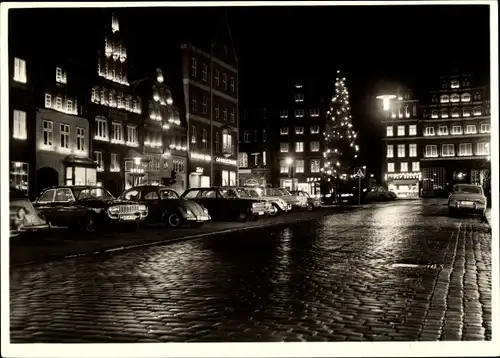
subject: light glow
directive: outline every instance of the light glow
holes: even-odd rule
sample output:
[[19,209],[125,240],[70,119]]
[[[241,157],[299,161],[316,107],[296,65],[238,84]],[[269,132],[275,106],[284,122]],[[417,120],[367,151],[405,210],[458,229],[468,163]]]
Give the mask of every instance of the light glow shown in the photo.
[[396,98],[396,95],[391,95],[388,94],[384,95],[380,95],[375,98],[383,100],[382,101],[383,106],[383,110],[388,111],[390,108],[390,102],[391,100]]

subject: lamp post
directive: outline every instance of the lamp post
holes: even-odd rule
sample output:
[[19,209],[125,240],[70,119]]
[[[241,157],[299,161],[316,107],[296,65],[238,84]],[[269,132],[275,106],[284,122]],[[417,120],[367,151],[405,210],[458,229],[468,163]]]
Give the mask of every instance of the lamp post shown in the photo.
[[292,157],[287,157],[286,160],[286,164],[288,165],[289,171],[289,176],[291,176],[292,183],[291,186],[291,191],[295,190],[294,189],[294,169],[293,167],[294,161]]
[[[384,94],[376,97],[378,99],[382,101],[382,108],[385,114],[385,121],[387,124],[390,109],[391,101],[392,100],[397,98],[397,96],[392,94]],[[387,149],[388,148],[387,141],[387,130],[386,128],[385,141],[385,168],[384,172],[388,171]]]

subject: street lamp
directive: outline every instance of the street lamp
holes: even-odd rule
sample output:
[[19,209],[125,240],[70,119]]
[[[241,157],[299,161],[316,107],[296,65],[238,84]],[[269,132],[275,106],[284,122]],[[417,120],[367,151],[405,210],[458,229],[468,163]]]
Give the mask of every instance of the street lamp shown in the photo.
[[285,161],[288,166],[289,172],[289,176],[291,176],[291,191],[295,190],[294,189],[294,174],[293,165],[294,161],[292,157],[287,157]]
[[[376,97],[377,99],[382,100],[382,107],[385,114],[385,122],[387,123],[388,119],[391,101],[392,100],[397,98],[397,96],[392,94],[384,94]],[[387,150],[388,145],[387,142],[387,130],[386,128],[385,141],[385,166],[384,171],[386,171],[388,167]],[[386,181],[387,183],[387,178]]]

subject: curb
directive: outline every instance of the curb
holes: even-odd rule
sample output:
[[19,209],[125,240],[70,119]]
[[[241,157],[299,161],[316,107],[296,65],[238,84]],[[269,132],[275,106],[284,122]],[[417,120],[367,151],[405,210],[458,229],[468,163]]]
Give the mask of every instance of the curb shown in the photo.
[[290,225],[316,220],[319,218],[308,218],[306,219],[297,219],[291,222],[270,223],[227,229],[211,232],[189,235],[176,238],[171,238],[163,239],[151,242],[141,243],[103,249],[99,250],[48,258],[41,260],[37,260],[14,264],[10,264],[11,268],[23,267],[33,265],[45,264],[57,261],[76,258],[92,256],[123,251],[127,251],[146,247],[167,245],[190,240],[200,240],[209,236],[229,234],[233,232],[250,231],[248,230],[260,229],[268,227],[276,227]]

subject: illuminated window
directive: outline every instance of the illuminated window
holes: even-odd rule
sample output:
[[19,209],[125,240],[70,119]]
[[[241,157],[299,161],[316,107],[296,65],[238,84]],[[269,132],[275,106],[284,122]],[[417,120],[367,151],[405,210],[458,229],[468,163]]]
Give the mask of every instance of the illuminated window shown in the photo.
[[481,123],[480,126],[480,132],[483,133],[490,133],[490,124],[488,123]]
[[441,111],[441,118],[448,118],[448,110],[444,109],[442,110]]
[[310,161],[310,172],[312,173],[316,173],[320,172],[320,160],[318,159],[314,159]]
[[228,74],[224,73],[222,75],[222,81],[224,90],[227,90],[227,75]]
[[463,102],[470,102],[471,100],[471,95],[468,93],[464,93],[463,95],[462,93],[461,100]]
[[[119,167],[118,154],[116,153],[111,153],[110,158],[110,162],[111,162],[110,166],[110,170],[113,172],[115,172],[119,171]],[[153,163],[153,161],[150,162]]]
[[471,156],[472,154],[472,143],[460,143],[459,146],[459,156]]
[[310,116],[313,117],[319,117],[319,109],[310,109]]
[[404,136],[405,134],[405,127],[403,124],[402,126],[398,126],[397,128],[397,132],[398,136]]
[[454,135],[458,135],[462,134],[462,126],[454,126],[456,125],[452,126],[451,134]]
[[68,124],[60,124],[60,147],[66,149],[70,148],[69,147],[69,143],[70,127]]
[[280,113],[280,117],[283,118],[288,118],[288,110],[281,110]]
[[304,143],[302,142],[296,142],[295,145],[295,152],[298,153],[303,152],[304,150]]
[[451,97],[451,102],[455,103],[460,101],[460,96],[457,94],[452,94]]
[[219,81],[220,77],[220,73],[219,70],[215,70],[214,78],[215,86],[219,87],[220,83]]
[[409,157],[416,157],[417,155],[417,144],[413,143],[414,144],[409,144]]
[[427,136],[434,136],[435,134],[435,128],[433,127],[425,127],[425,132],[423,133]]
[[409,106],[406,106],[405,109],[405,117],[408,118],[410,117],[410,113]]
[[440,98],[440,102],[443,103],[448,103],[449,101],[449,96],[447,95],[442,95]]
[[244,142],[246,143],[250,143],[251,139],[251,133],[249,131],[245,131],[244,134]]
[[289,150],[289,143],[280,143],[280,152],[288,152]]
[[391,118],[396,118],[396,110],[393,106],[391,109]]
[[432,110],[431,115],[432,118],[438,118],[439,114],[440,113],[436,110]]
[[398,144],[397,148],[398,152],[398,157],[405,157],[405,145],[403,144]]
[[403,109],[401,106],[398,110],[399,119],[400,118],[404,117],[403,116]]
[[416,135],[417,133],[417,125],[409,125],[409,135]]
[[28,178],[29,168],[28,163],[18,162],[10,162],[10,186],[14,187],[22,191],[27,195],[28,193]]
[[193,126],[191,126],[191,142],[192,144],[196,144],[197,140],[197,135],[196,128],[193,124]]
[[73,111],[73,104],[72,100],[69,100],[68,98],[67,103],[67,112],[72,113]]
[[295,102],[303,102],[304,100],[304,95],[302,94],[295,94]]
[[22,83],[27,83],[27,79],[26,62],[23,60],[18,58],[14,58],[14,78],[13,76],[14,81]]
[[113,122],[112,125],[112,131],[111,136],[112,141],[119,142],[123,141],[123,128],[121,123]]
[[104,118],[96,118],[95,122],[96,126],[96,131],[95,135],[96,139],[107,140],[108,138],[107,124],[107,120]]
[[287,160],[280,160],[280,173],[288,173],[289,171],[289,167],[286,161]]
[[393,136],[393,127],[391,126],[387,126],[387,133],[386,131],[387,137],[392,136]]
[[482,111],[481,108],[477,107],[473,109],[473,112],[474,116],[480,116],[482,115]]
[[387,145],[387,158],[393,158],[394,154],[394,150],[393,145]]
[[304,173],[304,160],[296,160],[295,163],[295,172],[298,173]]
[[203,63],[202,64],[202,80],[205,82],[207,82],[207,64]]
[[448,127],[446,126],[439,126],[438,133],[438,135],[448,135]]
[[77,144],[77,150],[80,151],[84,151],[85,149],[85,129],[83,128],[78,127],[76,128]]
[[289,128],[287,127],[284,127],[280,128],[280,134],[283,135],[288,135],[289,133]]
[[194,58],[191,58],[191,75],[192,77],[196,77],[197,71],[197,62],[196,58],[192,57]]
[[222,132],[222,143],[223,151],[226,153],[233,153],[233,139],[231,134],[227,129],[223,129]]
[[127,144],[131,144],[133,145],[138,143],[137,130],[135,126],[127,126]]
[[103,159],[102,152],[98,151],[94,151],[94,160],[97,165],[97,170],[99,171],[103,171],[104,169],[104,163]]
[[56,81],[58,82],[62,82],[62,69],[58,67],[56,67]]
[[239,152],[238,157],[239,166],[240,168],[244,168],[248,167],[248,154],[244,152]]
[[304,110],[302,109],[296,109],[295,112],[295,117],[298,118],[304,117]]
[[406,162],[401,162],[400,165],[400,171],[403,172],[407,172],[408,170],[408,163]]
[[395,164],[393,163],[388,163],[388,172],[394,172],[395,170]]
[[230,77],[230,88],[231,92],[235,92],[235,81],[234,77]]
[[318,134],[320,129],[318,125],[314,126],[311,126],[310,129],[310,133],[313,134]]
[[459,117],[460,113],[460,111],[459,110],[455,108],[456,109],[453,109],[451,114],[453,118],[455,118]]
[[453,156],[455,155],[454,148],[454,144],[443,144],[442,147],[442,156],[446,156],[445,157],[449,156]]
[[419,162],[412,162],[412,172],[419,172],[420,170]]
[[465,132],[467,134],[475,134],[476,132],[476,125],[474,124],[470,125],[466,125]]
[[490,153],[489,143],[487,142],[478,142],[477,145],[476,155],[489,155]]
[[459,88],[459,81],[457,80],[452,80],[451,83],[451,88],[456,89],[454,88]]
[[304,134],[304,127],[295,127],[295,134],[301,135]]
[[45,146],[52,146],[53,144],[53,122],[44,120],[43,123],[43,137],[44,141],[43,142]]
[[206,149],[208,146],[208,133],[206,129],[203,129],[202,134],[202,143],[204,143],[204,148]]
[[263,151],[262,154],[262,163],[265,167],[267,164],[267,162],[266,151]]
[[310,151],[313,152],[318,152],[320,149],[320,142],[318,141],[311,141],[310,144]]
[[45,96],[45,108],[51,108],[52,106],[52,99],[51,94],[46,93]]
[[425,156],[428,157],[436,157],[438,156],[437,149],[437,145],[426,145]]
[[61,110],[62,108],[62,98],[60,97],[56,97],[56,109]]
[[463,117],[470,117],[471,113],[470,109],[468,108],[464,108],[463,111]]
[[13,113],[13,138],[18,139],[24,140],[27,139],[27,131],[26,112],[18,110],[14,110]]

